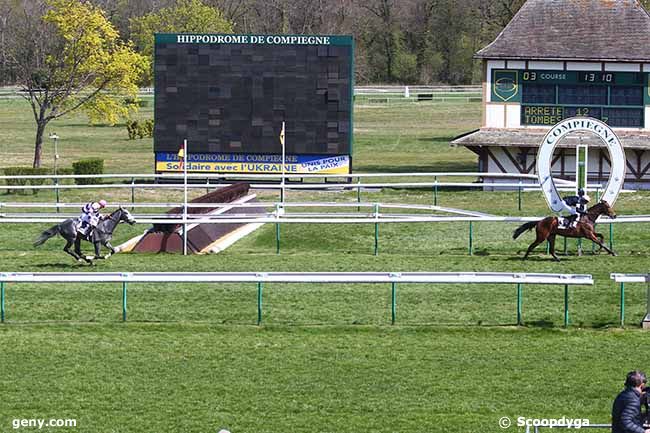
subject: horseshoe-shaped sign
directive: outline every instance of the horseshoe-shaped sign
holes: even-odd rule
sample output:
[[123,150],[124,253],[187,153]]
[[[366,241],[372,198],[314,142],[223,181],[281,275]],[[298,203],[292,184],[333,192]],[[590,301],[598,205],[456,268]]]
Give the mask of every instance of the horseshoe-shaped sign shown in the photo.
[[611,165],[609,179],[601,199],[606,201],[613,206],[623,185],[625,179],[626,159],[623,147],[619,139],[611,128],[603,122],[597,119],[585,117],[572,117],[564,120],[556,124],[546,135],[539,149],[537,157],[537,172],[544,196],[551,210],[557,213],[563,209],[561,197],[552,178],[551,167],[554,150],[560,140],[570,133],[578,131],[584,131],[592,133],[599,137],[609,150]]

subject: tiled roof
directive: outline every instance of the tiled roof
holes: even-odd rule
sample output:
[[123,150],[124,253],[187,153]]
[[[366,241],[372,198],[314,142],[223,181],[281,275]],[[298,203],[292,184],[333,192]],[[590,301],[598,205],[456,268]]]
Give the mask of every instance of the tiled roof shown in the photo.
[[[537,147],[541,144],[544,137],[549,129],[491,129],[485,128],[474,132],[457,137],[451,143],[452,146],[458,146],[475,147],[479,146],[498,147]],[[646,131],[641,132],[631,131],[616,131],[616,134],[625,148],[636,149],[650,149],[650,133]],[[558,146],[561,147],[574,147],[580,143],[595,147],[606,147],[604,143],[594,134],[586,133],[574,133],[562,139]],[[582,141],[579,140],[582,135]]]
[[650,16],[637,0],[528,0],[505,28],[493,42],[475,54],[477,58],[491,59],[570,60],[603,61],[628,61],[645,62],[650,61]]

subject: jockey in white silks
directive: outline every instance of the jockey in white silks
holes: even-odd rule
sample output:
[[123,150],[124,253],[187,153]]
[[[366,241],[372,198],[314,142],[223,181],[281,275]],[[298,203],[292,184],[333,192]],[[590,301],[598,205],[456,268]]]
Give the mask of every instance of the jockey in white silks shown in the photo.
[[580,218],[586,213],[587,207],[586,205],[590,202],[590,198],[581,187],[577,196],[568,196],[563,198],[562,204],[563,208],[562,211],[569,213],[567,227],[576,227],[578,219]]
[[81,224],[78,230],[81,234],[85,235],[89,235],[91,231],[95,229],[102,217],[100,210],[106,207],[107,203],[106,201],[102,199],[97,202],[90,202],[84,205],[81,210],[82,212],[80,219]]

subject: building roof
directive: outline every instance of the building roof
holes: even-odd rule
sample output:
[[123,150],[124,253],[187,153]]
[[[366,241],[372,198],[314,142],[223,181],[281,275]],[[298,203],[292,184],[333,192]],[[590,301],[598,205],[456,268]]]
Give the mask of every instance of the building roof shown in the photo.
[[493,42],[476,53],[476,58],[493,59],[563,60],[650,62],[650,16],[637,0],[528,0]]
[[[484,128],[458,137],[451,141],[452,146],[478,147],[482,146],[495,147],[538,147],[549,129],[494,129]],[[619,138],[624,148],[650,150],[650,132],[626,131],[616,131],[616,134]],[[574,147],[580,143],[595,147],[606,147],[604,143],[596,136],[590,133],[572,133],[561,140],[557,147]]]

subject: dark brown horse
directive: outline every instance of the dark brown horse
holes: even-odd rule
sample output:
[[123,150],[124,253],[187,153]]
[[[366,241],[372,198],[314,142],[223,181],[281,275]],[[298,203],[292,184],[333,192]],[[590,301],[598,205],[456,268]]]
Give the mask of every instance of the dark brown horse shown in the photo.
[[524,257],[525,260],[533,249],[546,240],[548,240],[550,253],[555,260],[560,261],[554,251],[556,235],[575,238],[586,238],[593,241],[612,255],[617,255],[603,243],[603,236],[595,231],[594,227],[595,223],[599,216],[606,215],[613,219],[617,217],[610,205],[605,201],[601,201],[588,209],[586,213],[580,220],[575,227],[564,228],[560,228],[558,217],[553,216],[545,218],[539,221],[528,222],[522,225],[515,230],[513,235],[513,239],[517,239],[523,232],[536,228],[536,239],[529,247]]

